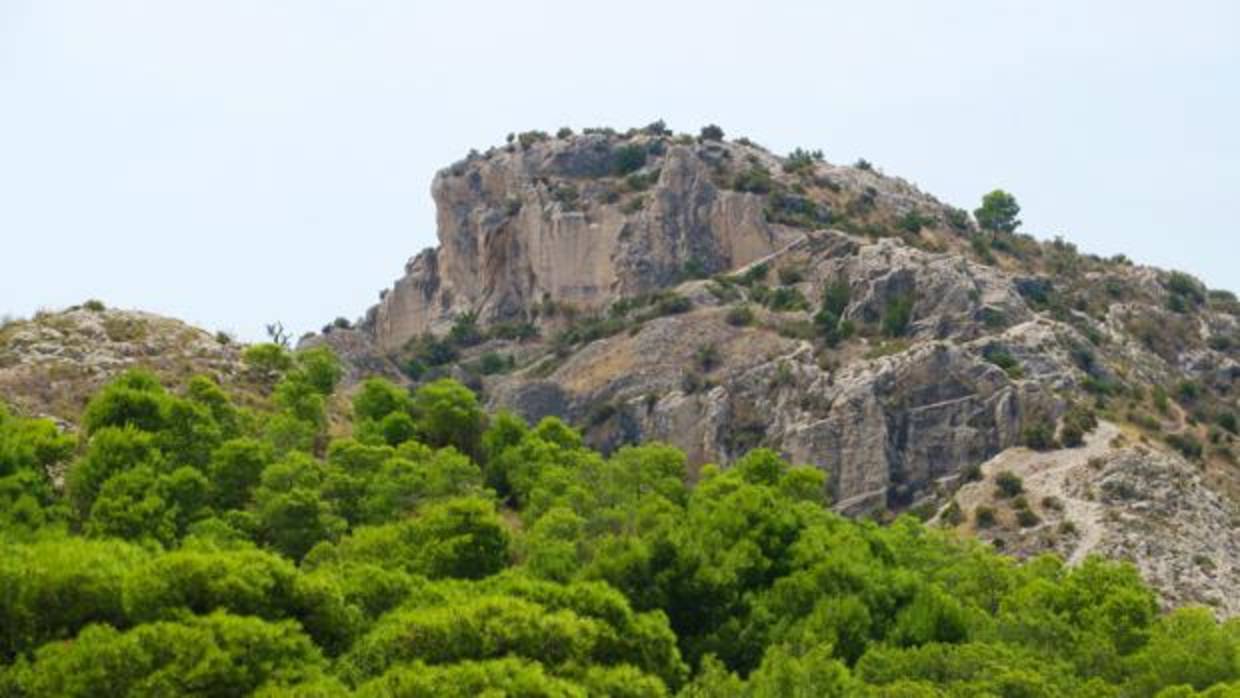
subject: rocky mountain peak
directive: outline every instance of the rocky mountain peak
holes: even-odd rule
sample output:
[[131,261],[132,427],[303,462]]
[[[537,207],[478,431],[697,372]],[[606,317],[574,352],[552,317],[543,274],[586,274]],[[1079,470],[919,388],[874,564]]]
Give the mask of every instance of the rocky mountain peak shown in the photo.
[[440,245],[409,260],[405,273],[370,314],[368,325],[382,350],[394,351],[422,332],[446,331],[456,317],[473,312],[483,322],[535,320],[548,305],[566,306],[582,312],[604,311],[615,299],[638,296],[673,286],[682,281],[730,271],[772,254],[800,238],[804,230],[847,221],[859,229],[893,216],[945,220],[948,209],[901,180],[883,177],[871,169],[831,166],[816,153],[800,151],[784,159],[748,142],[674,135],[658,127],[619,133],[598,128],[582,134],[527,132],[511,138],[507,146],[477,153],[437,173],[432,186]]

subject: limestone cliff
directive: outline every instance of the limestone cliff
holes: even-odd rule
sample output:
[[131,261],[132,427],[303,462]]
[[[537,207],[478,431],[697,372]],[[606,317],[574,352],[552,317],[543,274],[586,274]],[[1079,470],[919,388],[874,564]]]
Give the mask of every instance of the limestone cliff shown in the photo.
[[[1174,385],[1185,378],[1207,383],[1211,410],[1234,404],[1235,352],[1221,343],[1236,334],[1235,304],[1223,295],[1211,299],[1192,278],[1081,254],[1065,242],[1039,243],[1027,236],[980,231],[968,215],[868,166],[835,166],[804,150],[782,159],[752,144],[675,136],[657,128],[619,134],[607,130],[557,137],[531,132],[442,170],[433,181],[440,247],[418,254],[354,334],[371,340],[374,354],[438,373],[448,368],[483,390],[493,405],[513,408],[532,419],[555,414],[583,425],[594,442],[607,447],[638,439],[661,438],[685,448],[697,462],[727,461],[756,444],[776,447],[793,459],[825,467],[843,508],[906,507],[953,480],[958,473],[1056,422],[1070,406],[1130,385]],[[478,359],[489,352],[509,361],[503,371],[479,370]],[[448,362],[418,351],[456,342]],[[839,308],[825,308],[833,287]]]
[[421,332],[444,330],[455,315],[473,311],[485,322],[525,317],[535,307],[546,302],[568,304],[583,310],[602,310],[615,298],[637,295],[671,285],[689,265],[710,272],[732,269],[775,251],[795,238],[786,228],[766,222],[763,197],[719,187],[720,164],[738,156],[737,149],[720,143],[680,144],[643,133],[624,140],[600,133],[574,138],[538,140],[472,157],[438,173],[433,182],[440,246],[417,255],[371,316],[374,335],[383,351],[393,351]]

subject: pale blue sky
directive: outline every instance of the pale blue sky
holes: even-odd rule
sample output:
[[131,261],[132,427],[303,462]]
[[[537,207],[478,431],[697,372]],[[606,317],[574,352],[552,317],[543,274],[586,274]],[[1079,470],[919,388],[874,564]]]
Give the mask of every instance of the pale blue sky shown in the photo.
[[300,334],[340,315],[357,317],[400,272],[407,257],[435,242],[429,184],[433,173],[473,148],[501,143],[506,133],[533,128],[642,125],[660,117],[682,132],[713,122],[783,153],[797,146],[821,148],[832,162],[850,162],[861,156],[954,204],[973,208],[980,194],[998,185],[1015,193],[1024,207],[1025,230],[1043,237],[1061,233],[1087,250],[1192,271],[1213,286],[1240,290],[1236,240],[1240,214],[1240,2],[941,1],[807,2],[438,2],[338,0],[0,0],[0,312],[23,315],[96,297],[116,306],[145,308],[255,339],[276,318]]

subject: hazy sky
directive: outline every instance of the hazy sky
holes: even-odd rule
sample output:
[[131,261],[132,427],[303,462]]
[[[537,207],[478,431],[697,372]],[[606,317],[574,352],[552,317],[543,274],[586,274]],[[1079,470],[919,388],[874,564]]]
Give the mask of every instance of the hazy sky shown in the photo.
[[339,315],[358,317],[400,273],[407,258],[435,241],[429,184],[435,170],[514,131],[600,125],[639,126],[659,118],[683,132],[712,121],[781,153],[798,146],[821,148],[834,163],[863,157],[953,204],[974,208],[980,194],[999,185],[1018,195],[1027,232],[1044,237],[1062,233],[1084,250],[1192,271],[1212,286],[1240,290],[1240,2],[929,1],[805,2],[442,2],[335,0],[0,0],[0,313],[24,315],[97,297],[112,305],[145,308],[256,339],[277,318],[299,334]]

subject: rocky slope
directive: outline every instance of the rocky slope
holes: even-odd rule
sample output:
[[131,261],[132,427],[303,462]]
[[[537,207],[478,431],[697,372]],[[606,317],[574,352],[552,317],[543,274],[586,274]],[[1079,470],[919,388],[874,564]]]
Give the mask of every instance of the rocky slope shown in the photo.
[[[620,134],[603,128],[580,135],[528,133],[444,169],[433,180],[440,245],[411,259],[403,275],[358,325],[310,340],[334,345],[359,365],[402,367],[413,382],[448,372],[480,389],[494,407],[508,407],[533,420],[551,414],[570,419],[602,448],[642,439],[663,439],[686,449],[694,463],[727,462],[751,447],[765,445],[828,471],[837,507],[849,512],[932,511],[953,505],[967,530],[990,482],[967,484],[989,458],[1012,458],[1029,470],[1032,511],[1058,498],[1069,513],[1042,510],[1038,525],[1022,526],[1008,509],[982,536],[1001,540],[1022,555],[1052,548],[1078,560],[1088,551],[1131,557],[1174,601],[1203,600],[1227,612],[1240,593],[1235,550],[1227,542],[1235,527],[1237,378],[1240,374],[1240,306],[1230,292],[1210,291],[1190,276],[1082,254],[1069,243],[980,228],[969,215],[867,165],[836,166],[805,150],[780,158],[749,142],[675,136],[656,126]],[[1098,417],[1108,420],[1084,452],[1070,448]],[[1083,533],[1052,535],[1069,518]],[[1116,488],[1137,494],[1123,501],[1108,499]]]
[[[322,338],[363,363],[396,361],[420,377],[450,369],[484,390],[491,402],[535,419],[553,413],[583,425],[600,446],[656,437],[684,447],[697,462],[726,461],[758,443],[828,469],[842,509],[906,507],[950,484],[962,468],[975,465],[1059,419],[1070,407],[1119,409],[1139,420],[1149,419],[1151,386],[1175,392],[1183,380],[1198,390],[1188,408],[1206,422],[1235,409],[1237,303],[1228,293],[1210,293],[1191,277],[1080,254],[1068,242],[1039,243],[1027,236],[980,231],[968,215],[868,166],[837,167],[804,150],[783,159],[749,143],[674,136],[656,127],[619,134],[606,130],[552,138],[534,131],[444,169],[433,181],[441,245],[410,260],[404,275],[356,328]],[[1225,461],[1233,435],[1210,433]],[[829,288],[838,307],[826,308]]]
[[215,335],[176,320],[145,312],[111,309],[93,302],[58,312],[42,312],[27,320],[13,320],[0,325],[0,399],[25,414],[49,416],[70,424],[77,419],[87,399],[108,380],[130,368],[140,367],[152,371],[169,385],[176,385],[196,374],[206,374],[236,389],[244,380],[239,346],[223,335]]
[[[1160,590],[1166,606],[1200,603],[1216,608],[1222,616],[1235,616],[1240,610],[1240,542],[1235,536],[1240,516],[1235,500],[1209,486],[1198,468],[1184,459],[1153,447],[1130,429],[1103,421],[1079,448],[1040,452],[1024,448],[1008,449],[981,466],[977,479],[964,485],[936,515],[936,521],[988,541],[1010,553],[1023,557],[1053,550],[1073,565],[1091,554],[1132,561],[1151,584]],[[1015,495],[998,486],[1002,477],[1019,479],[1021,491]]]

